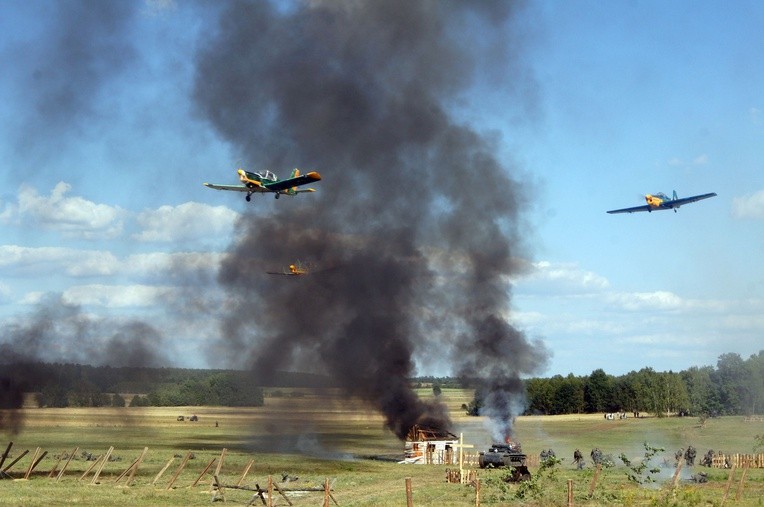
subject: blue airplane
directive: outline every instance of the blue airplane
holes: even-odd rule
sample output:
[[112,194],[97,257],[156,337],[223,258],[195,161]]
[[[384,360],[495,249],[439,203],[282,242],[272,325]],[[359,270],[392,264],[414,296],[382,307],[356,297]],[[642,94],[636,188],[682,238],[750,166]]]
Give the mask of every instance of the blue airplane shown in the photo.
[[717,193],[709,193],[683,198],[678,198],[676,191],[673,191],[673,195],[672,199],[663,193],[649,194],[645,195],[646,205],[628,208],[606,211],[610,214],[625,213],[642,212],[644,211],[651,212],[655,210],[664,210],[673,209],[675,213],[678,208],[682,205],[717,196]]

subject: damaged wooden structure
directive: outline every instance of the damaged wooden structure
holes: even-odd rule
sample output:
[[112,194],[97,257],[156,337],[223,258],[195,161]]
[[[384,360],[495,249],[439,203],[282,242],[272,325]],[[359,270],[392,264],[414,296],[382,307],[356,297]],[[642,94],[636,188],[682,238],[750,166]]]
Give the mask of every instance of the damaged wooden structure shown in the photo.
[[408,433],[405,442],[403,463],[420,464],[441,464],[452,465],[457,464],[458,456],[456,451],[459,447],[459,438],[454,434],[444,430],[418,425],[414,425]]

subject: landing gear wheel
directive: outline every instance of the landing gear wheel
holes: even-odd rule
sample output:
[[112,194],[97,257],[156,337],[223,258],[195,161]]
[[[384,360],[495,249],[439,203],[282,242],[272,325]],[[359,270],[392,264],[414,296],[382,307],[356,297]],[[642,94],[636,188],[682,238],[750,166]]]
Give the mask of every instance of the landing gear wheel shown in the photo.
[[247,202],[250,202],[251,201],[251,197],[250,195],[246,195],[245,199],[246,199]]
[[279,199],[280,195],[280,193],[276,193],[275,195],[275,199]]

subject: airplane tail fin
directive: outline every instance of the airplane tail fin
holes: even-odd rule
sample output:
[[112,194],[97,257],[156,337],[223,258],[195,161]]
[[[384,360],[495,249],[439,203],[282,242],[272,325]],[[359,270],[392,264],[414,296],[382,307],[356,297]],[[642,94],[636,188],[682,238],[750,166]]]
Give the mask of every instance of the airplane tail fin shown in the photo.
[[673,190],[673,200],[679,199],[678,198],[678,196],[675,190]]
[[300,176],[300,172],[298,168],[294,168],[291,174],[291,178],[294,178]]

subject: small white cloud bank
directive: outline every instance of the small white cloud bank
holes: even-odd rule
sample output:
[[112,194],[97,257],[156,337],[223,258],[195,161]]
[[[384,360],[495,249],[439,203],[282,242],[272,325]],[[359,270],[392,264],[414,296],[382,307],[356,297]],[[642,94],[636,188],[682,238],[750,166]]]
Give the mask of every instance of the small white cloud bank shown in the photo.
[[732,213],[735,218],[742,219],[755,219],[759,220],[764,219],[764,189],[751,194],[740,197],[733,198],[732,205]]

